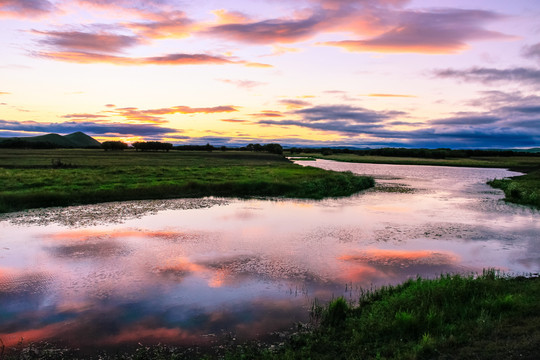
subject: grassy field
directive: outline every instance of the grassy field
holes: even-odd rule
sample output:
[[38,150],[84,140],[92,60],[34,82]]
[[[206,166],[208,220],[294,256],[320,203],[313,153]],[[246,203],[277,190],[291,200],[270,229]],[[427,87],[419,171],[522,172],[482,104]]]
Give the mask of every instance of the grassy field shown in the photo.
[[273,196],[320,199],[326,197],[347,196],[372,186],[374,182],[371,178],[295,165],[281,156],[265,153],[237,152],[140,152],[130,151],[106,152],[102,150],[22,150],[0,149],[0,212],[8,212],[40,207],[59,206],[128,200],[212,196],[240,197]]
[[505,200],[511,202],[540,208],[540,157],[528,157],[524,156],[504,157],[485,157],[463,158],[432,159],[424,158],[393,157],[379,156],[361,156],[353,154],[337,154],[333,155],[311,154],[295,154],[295,156],[301,156],[339,161],[363,163],[372,163],[391,164],[414,165],[457,166],[464,167],[505,168],[515,171],[527,173],[526,175],[514,177],[507,179],[495,179],[488,183],[493,187],[502,189],[505,193]]

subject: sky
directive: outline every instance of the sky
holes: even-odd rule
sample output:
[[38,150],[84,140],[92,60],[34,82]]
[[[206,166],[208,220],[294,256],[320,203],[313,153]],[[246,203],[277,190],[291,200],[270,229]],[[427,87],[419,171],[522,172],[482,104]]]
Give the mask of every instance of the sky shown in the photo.
[[540,145],[540,0],[300,0],[217,0],[195,1],[152,0],[0,0],[0,137],[32,136],[50,133],[66,134],[81,131],[99,140],[160,141],[182,144],[236,145],[277,142],[285,146],[473,148],[528,148]]

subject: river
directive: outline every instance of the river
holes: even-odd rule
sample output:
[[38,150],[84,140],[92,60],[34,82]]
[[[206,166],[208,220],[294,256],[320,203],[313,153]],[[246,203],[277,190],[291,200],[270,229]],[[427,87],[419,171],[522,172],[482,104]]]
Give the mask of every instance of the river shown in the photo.
[[0,216],[0,338],[6,346],[37,341],[48,341],[72,347],[100,348],[162,343],[190,346],[218,343],[224,339],[242,341],[285,329],[295,322],[308,320],[308,311],[315,298],[322,302],[342,295],[353,301],[360,290],[400,282],[418,276],[429,278],[445,273],[481,273],[484,268],[495,268],[510,274],[537,273],[540,269],[540,224],[538,211],[502,202],[502,192],[485,185],[487,180],[518,175],[503,169],[357,164],[319,160],[297,162],[302,165],[372,175],[377,180],[377,187],[351,197],[318,201],[281,199],[221,199],[217,198],[122,202],[37,210]]

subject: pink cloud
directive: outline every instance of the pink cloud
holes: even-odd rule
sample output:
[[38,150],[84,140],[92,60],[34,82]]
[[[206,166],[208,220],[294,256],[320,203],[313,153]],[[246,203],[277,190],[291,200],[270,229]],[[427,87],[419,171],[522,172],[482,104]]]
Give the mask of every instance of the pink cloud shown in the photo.
[[272,67],[270,65],[247,62],[242,60],[234,60],[219,56],[215,56],[204,54],[185,54],[181,53],[175,54],[168,54],[160,56],[150,57],[127,57],[79,51],[59,51],[55,52],[39,52],[35,55],[54,60],[74,63],[85,64],[104,63],[116,65],[208,65],[240,64],[246,66]]
[[238,111],[235,106],[226,105],[224,106],[207,107],[199,108],[194,108],[187,106],[174,106],[166,108],[152,109],[148,109],[144,110],[134,107],[118,108],[110,112],[121,116],[128,120],[152,123],[164,123],[169,122],[162,117],[163,115],[180,114],[187,114],[206,113],[204,114],[234,112]]
[[151,21],[125,23],[124,26],[130,29],[140,35],[146,38],[156,39],[173,38],[182,38],[190,36],[194,22],[185,16],[187,15],[182,11],[172,11],[170,12],[164,12],[154,13],[147,16]]
[[78,114],[69,114],[62,116],[62,118],[75,119],[95,119],[105,117],[102,115],[94,114],[80,113]]
[[285,99],[278,102],[283,105],[284,105],[289,109],[297,109],[305,107],[311,105],[311,103],[307,101],[303,100],[293,99]]
[[404,11],[393,13],[397,20],[390,29],[379,35],[363,40],[350,40],[327,42],[323,44],[328,45],[342,47],[350,51],[357,52],[409,53],[443,54],[456,53],[469,48],[468,42],[476,40],[486,40],[515,39],[513,37],[485,29],[480,26],[490,21],[501,19],[501,15],[488,11],[476,10],[442,9],[433,11]]
[[93,51],[109,53],[115,53],[127,48],[140,44],[141,42],[137,37],[124,35],[120,35],[103,32],[93,33],[74,31],[41,31],[33,30],[32,33],[40,35],[44,35],[48,38],[40,42],[62,50],[73,51]]
[[47,0],[0,0],[0,17],[29,18],[39,17],[51,13],[55,8],[54,4]]
[[268,83],[255,81],[247,80],[241,80],[223,79],[219,79],[219,81],[229,84],[235,85],[236,86],[240,88],[251,89],[260,86],[265,85]]

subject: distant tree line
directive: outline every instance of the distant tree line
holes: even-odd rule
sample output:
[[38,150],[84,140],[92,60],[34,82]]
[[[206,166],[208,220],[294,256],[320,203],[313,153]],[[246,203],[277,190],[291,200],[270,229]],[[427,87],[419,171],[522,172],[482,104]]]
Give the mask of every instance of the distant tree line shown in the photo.
[[267,144],[263,145],[259,144],[250,144],[246,146],[240,147],[228,147],[224,146],[216,147],[208,143],[205,145],[181,145],[173,147],[175,150],[186,151],[212,151],[217,150],[226,151],[230,150],[241,151],[262,152],[266,152],[276,154],[283,154],[283,148],[280,144],[274,143]]
[[120,151],[124,150],[128,148],[128,145],[125,143],[121,141],[106,141],[101,144],[103,149],[106,151]]
[[[251,144],[241,147],[230,147],[222,146],[216,147],[208,143],[205,145],[182,145],[172,146],[174,144],[155,141],[149,141],[145,142],[136,142],[131,145],[137,151],[168,151],[172,150],[183,151],[206,151],[211,152],[216,150],[225,151],[233,150],[238,151],[265,152],[283,155],[283,148],[280,144],[272,143],[263,145],[259,144]],[[114,150],[124,150],[129,148],[128,144],[121,141],[106,141],[102,143],[102,147],[105,151]]]
[[508,150],[481,150],[477,149],[463,150],[454,150],[447,148],[430,149],[420,148],[389,148],[367,149],[331,148],[302,148],[294,147],[289,149],[290,154],[309,153],[322,153],[323,155],[342,154],[354,154],[362,156],[373,155],[377,156],[400,157],[430,158],[433,159],[458,158],[464,158],[488,156],[502,157],[521,156],[539,157],[540,153]]
[[167,152],[173,149],[173,144],[169,143],[164,143],[156,141],[147,141],[145,142],[136,142],[132,144],[136,151],[165,151]]
[[27,149],[52,149],[59,148],[60,146],[51,142],[42,141],[27,141],[20,139],[7,139],[0,142],[0,148],[4,148]]

